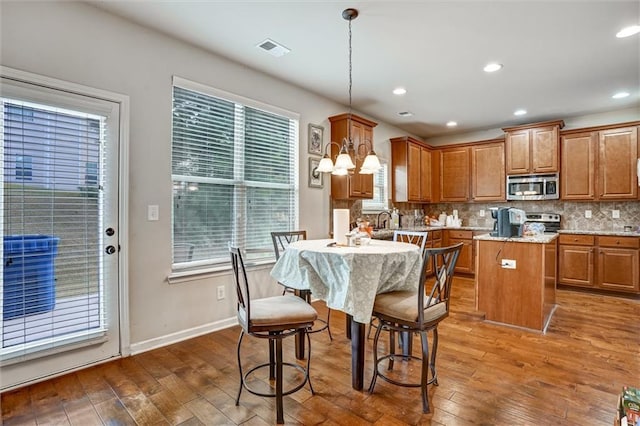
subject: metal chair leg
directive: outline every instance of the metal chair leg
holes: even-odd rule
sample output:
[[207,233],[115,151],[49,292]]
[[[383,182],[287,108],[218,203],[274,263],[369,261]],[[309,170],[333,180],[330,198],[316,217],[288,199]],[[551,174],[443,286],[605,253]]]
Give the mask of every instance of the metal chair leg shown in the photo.
[[283,371],[282,348],[282,339],[278,338],[275,341],[276,369],[276,412],[277,424],[284,424],[283,403]]
[[433,330],[433,348],[431,354],[431,359],[430,366],[432,373],[432,381],[434,385],[438,385],[436,368],[435,363],[436,365],[436,359],[438,343],[438,331],[437,326]]
[[244,380],[242,367],[241,360],[241,354],[240,354],[242,339],[243,341],[244,331],[241,331],[238,342],[237,347],[237,358],[240,377],[240,384],[237,396],[235,405],[238,406],[242,390],[244,386]]
[[429,413],[430,411],[428,397],[428,379],[430,359],[429,354],[429,350],[428,335],[426,331],[421,331],[420,334],[421,338],[422,352],[421,382],[421,391],[422,397],[423,413]]

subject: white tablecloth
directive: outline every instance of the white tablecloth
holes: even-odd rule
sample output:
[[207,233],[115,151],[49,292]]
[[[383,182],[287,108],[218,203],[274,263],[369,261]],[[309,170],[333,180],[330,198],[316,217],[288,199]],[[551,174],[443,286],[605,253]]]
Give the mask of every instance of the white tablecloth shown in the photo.
[[271,272],[271,276],[278,281],[292,288],[303,290],[310,289],[314,297],[324,300],[330,308],[340,310],[353,316],[356,322],[369,323],[376,294],[397,290],[415,290],[418,285],[421,263],[419,247],[412,244],[372,239],[369,245],[354,247],[326,246],[334,240],[325,240],[304,240],[293,243],[283,253]]

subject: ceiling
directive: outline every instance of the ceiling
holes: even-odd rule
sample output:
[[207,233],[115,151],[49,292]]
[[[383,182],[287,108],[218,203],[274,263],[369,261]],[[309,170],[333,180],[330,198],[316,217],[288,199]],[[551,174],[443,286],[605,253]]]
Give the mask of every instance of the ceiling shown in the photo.
[[[352,104],[354,109],[423,138],[543,121],[640,106],[640,34],[625,38],[616,38],[616,33],[625,26],[640,24],[640,1],[594,0],[517,1],[513,0],[491,1],[310,1],[125,1],[89,1],[100,8],[165,33],[348,106],[348,22],[342,18],[342,11],[350,6],[359,10],[359,17],[352,22]],[[282,57],[275,57],[256,47],[268,37],[292,50]],[[494,61],[503,64],[503,69],[494,73],[484,73],[483,66]],[[626,99],[612,99],[612,94],[623,90],[631,94]],[[402,96],[391,94],[395,87],[404,87],[408,92]],[[518,108],[529,112],[520,118],[512,115]],[[448,129],[446,122],[457,121],[458,127]],[[411,117],[398,116],[400,111],[411,111]]]

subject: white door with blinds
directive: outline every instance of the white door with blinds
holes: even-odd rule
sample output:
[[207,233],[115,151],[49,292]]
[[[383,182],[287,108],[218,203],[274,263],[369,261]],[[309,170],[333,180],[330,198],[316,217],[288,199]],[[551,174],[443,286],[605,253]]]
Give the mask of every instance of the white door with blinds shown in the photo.
[[0,143],[2,167],[1,182],[2,272],[0,279],[1,389],[4,390],[120,355],[119,277],[118,170],[120,127],[120,105],[115,102],[34,84],[3,74],[0,89],[1,121]]

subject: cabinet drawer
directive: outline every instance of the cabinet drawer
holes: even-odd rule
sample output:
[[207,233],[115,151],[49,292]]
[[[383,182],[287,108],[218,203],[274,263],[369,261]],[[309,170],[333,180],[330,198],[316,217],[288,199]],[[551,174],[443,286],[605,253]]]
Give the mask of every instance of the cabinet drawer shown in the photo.
[[636,237],[607,236],[598,236],[598,243],[600,247],[609,247],[632,248],[640,248],[640,238]]
[[438,231],[430,231],[429,236],[429,240],[435,241],[437,240],[441,240],[442,238],[442,231],[440,230],[436,230]]
[[473,237],[473,231],[467,230],[448,230],[448,236],[450,240],[457,239],[472,239]]
[[595,245],[595,236],[591,235],[566,234],[561,234],[559,237],[559,244],[564,245],[582,245],[591,246]]

